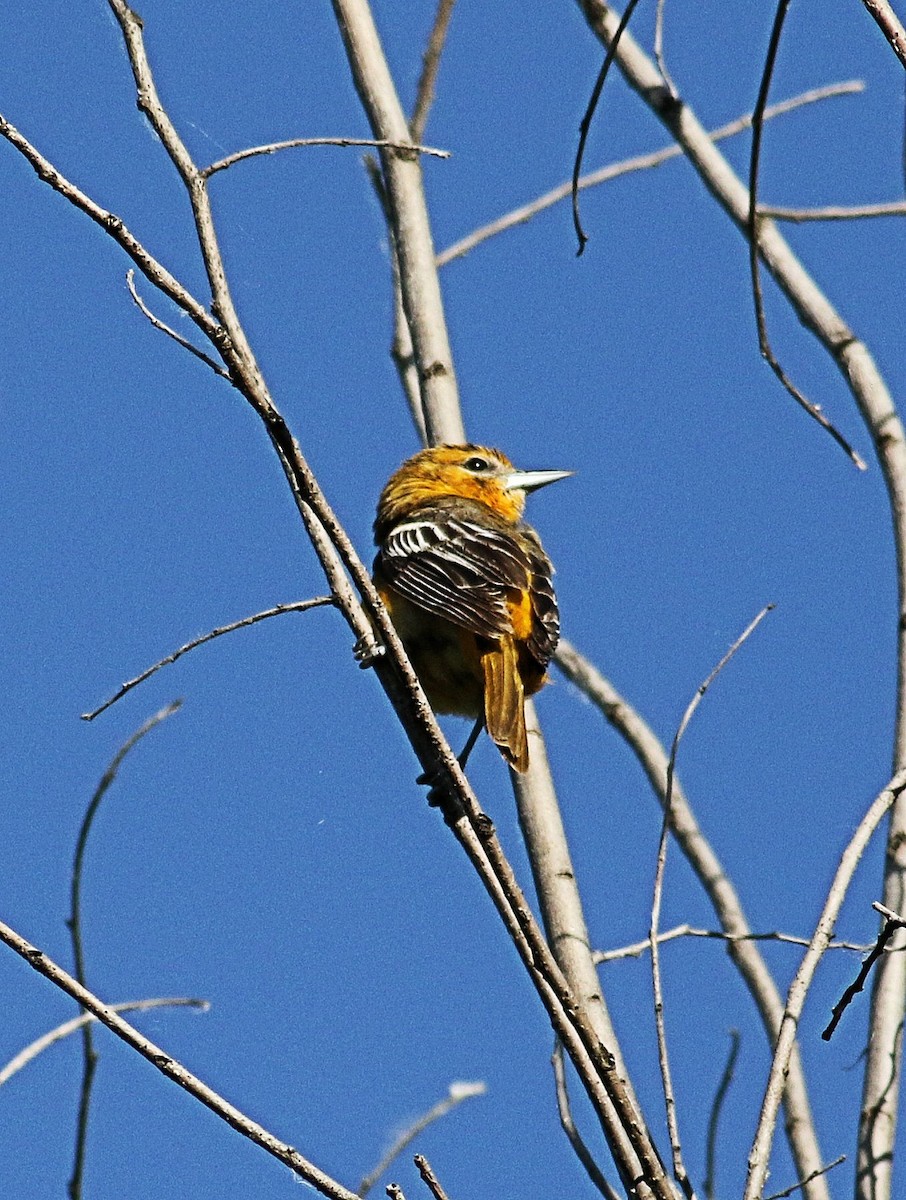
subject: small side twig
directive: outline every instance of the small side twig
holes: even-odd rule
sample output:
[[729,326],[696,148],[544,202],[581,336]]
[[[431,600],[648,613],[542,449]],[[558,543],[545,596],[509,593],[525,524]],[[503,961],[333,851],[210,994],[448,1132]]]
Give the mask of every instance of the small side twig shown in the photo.
[[769,604],[762,608],[701,684],[686,709],[674,736],[667,768],[666,795],[654,883],[649,937],[651,950],[655,1018],[667,1122],[673,1158],[674,1175],[685,1195],[692,1200],[694,1191],[684,1164],[676,1114],[676,1101],[672,1083],[663,1013],[664,1005],[658,939],[658,933],[668,841],[672,812],[673,785],[677,756],[680,742],[700,702],[716,678],[775,605]]
[[446,160],[452,156],[450,151],[408,142],[400,142],[384,139],[340,138],[321,137],[323,138],[297,138],[250,147],[233,153],[207,166],[199,171],[200,178],[207,179],[219,172],[227,169],[236,163],[253,157],[270,155],[288,149],[303,147],[330,146],[347,147],[365,147],[394,150],[422,154]]
[[127,285],[134,303],[153,326],[210,367],[216,374],[230,382],[230,373],[207,354],[156,316],[148,307],[139,294],[135,286],[134,277],[134,268],[130,268],[126,275]]
[[224,626],[218,627],[188,642],[135,677],[122,684],[118,691],[96,708],[80,715],[82,720],[91,721],[109,708],[129,692],[164,667],[173,663],[185,654],[199,646],[226,634],[272,617],[292,612],[303,612],[315,607],[335,604],[334,598],[330,596],[322,596],[302,601],[280,604]]
[[562,1045],[558,1038],[554,1046],[551,1061],[554,1077],[558,1112],[561,1126],[577,1157],[594,1185],[607,1200],[619,1200],[619,1195],[602,1173],[576,1127],[572,1114],[568,1091]]
[[827,1173],[834,1168],[846,1161],[846,1155],[842,1154],[831,1162],[811,1173],[805,1178],[783,1190],[772,1194],[764,1198],[764,1200],[784,1200],[795,1192],[804,1188],[813,1180]]
[[390,1200],[405,1200],[405,1195],[400,1185],[393,1183],[386,1186],[386,1193]]
[[[659,945],[684,937],[711,939],[729,943],[768,941],[798,946],[809,946],[809,938],[777,931],[737,934],[695,927],[686,922],[658,934],[657,939]],[[594,962],[601,964],[631,958],[638,958],[651,949],[651,938],[647,937],[634,943],[607,951],[599,950],[593,953]],[[832,941],[828,946],[828,950],[837,949],[865,953],[871,949],[871,944],[854,943],[842,941]]]
[[[437,254],[437,266],[442,267],[457,257],[462,257],[491,237],[527,222],[535,216],[570,196],[573,182],[568,180],[533,200],[507,213],[468,234]],[[658,150],[606,165],[580,177],[577,189],[581,191],[632,173],[655,168],[664,163],[682,156],[683,150],[675,141]],[[803,106],[839,96],[864,92],[865,86],[861,80],[850,80],[809,90],[766,108],[762,119],[767,121]],[[730,122],[708,132],[709,139],[716,144],[752,127],[752,113],[746,113]]]
[[873,966],[885,951],[887,944],[897,930],[906,928],[906,920],[876,901],[872,906],[884,916],[885,920],[874,946],[862,964],[855,980],[846,988],[838,1002],[833,1006],[831,1018],[821,1035],[822,1039],[826,1041],[830,1040],[846,1009],[863,989]]
[[435,86],[441,57],[446,40],[455,0],[439,0],[437,10],[424,55],[421,75],[419,79],[412,116],[409,123],[412,136],[415,141],[421,141],[435,96]]
[[159,1046],[145,1036],[36,946],[29,942],[4,922],[0,921],[0,941],[11,949],[33,969],[68,995],[150,1063],[154,1068],[204,1105],[234,1130],[263,1149],[331,1200],[358,1200],[355,1194],[319,1169],[295,1148],[280,1140],[205,1084]]
[[578,196],[578,186],[587,138],[603,87],[604,83],[617,50],[621,36],[628,24],[638,0],[628,0],[627,4],[614,36],[607,48],[605,58],[594,86],[586,110],[580,123],[580,135],[572,173],[572,205],[573,221],[578,243],[577,256],[582,256],[588,237],[583,228],[579,211]]
[[447,1115],[450,1111],[466,1100],[485,1094],[487,1088],[485,1083],[481,1081],[473,1082],[455,1082],[450,1085],[447,1096],[433,1106],[403,1131],[375,1167],[362,1178],[356,1193],[360,1200],[373,1188],[377,1181],[413,1140],[431,1124]]
[[[62,1023],[27,1045],[0,1069],[0,1086],[4,1085],[16,1074],[42,1053],[53,1045],[81,1029],[88,1023],[96,1021],[97,1017],[89,1012],[84,1012],[80,1015]],[[205,1013],[210,1009],[210,1002],[204,999],[181,997],[161,997],[114,1004],[109,1006],[112,1012],[146,1011],[157,1008],[168,1007],[190,1007]]]
[[830,434],[860,470],[866,470],[866,464],[859,454],[830,421],[819,406],[810,401],[791,380],[775,355],[769,339],[760,274],[760,214],[758,208],[758,184],[764,114],[784,23],[790,0],[778,0],[756,104],[753,117],[749,180],[749,201],[747,227],[750,272],[760,352],[776,377],[787,391],[808,414]]
[[899,200],[866,205],[848,206],[829,206],[817,208],[798,208],[758,205],[758,216],[795,223],[833,221],[848,221],[893,216],[906,216],[906,201]]
[[669,73],[666,64],[663,47],[664,16],[665,0],[657,0],[653,49],[656,62],[663,81],[670,94],[674,99],[678,97],[678,92]]
[[[108,765],[87,807],[77,838],[72,870],[70,896],[70,914],[66,923],[71,935],[76,979],[83,987],[87,986],[81,922],[81,891],[84,857],[91,828],[102,799],[116,778],[120,766],[129,753],[149,732],[179,709],[183,701],[176,700],[160,710],[141,725],[121,746]],[[73,1171],[68,1186],[69,1200],[81,1200],[88,1122],[93,1084],[98,1058],[94,1045],[91,1021],[86,1021],[82,1027],[83,1055],[83,1074],[79,1100]]]
[[706,1140],[705,1169],[705,1177],[703,1183],[703,1190],[707,1200],[714,1200],[715,1192],[717,1136],[720,1117],[725,1099],[733,1079],[741,1042],[739,1030],[731,1029],[730,1034],[730,1047],[726,1063],[715,1093],[709,1116]]
[[429,1189],[434,1200],[448,1200],[447,1194],[437,1178],[427,1159],[422,1155],[414,1155],[414,1162],[423,1181]]

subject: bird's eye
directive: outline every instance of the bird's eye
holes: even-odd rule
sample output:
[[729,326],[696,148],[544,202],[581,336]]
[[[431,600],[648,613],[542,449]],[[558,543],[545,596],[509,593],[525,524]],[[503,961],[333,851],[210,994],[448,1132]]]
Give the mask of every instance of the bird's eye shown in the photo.
[[491,466],[490,462],[486,459],[478,456],[472,456],[463,463],[464,468],[470,471],[477,472],[483,472],[489,470]]

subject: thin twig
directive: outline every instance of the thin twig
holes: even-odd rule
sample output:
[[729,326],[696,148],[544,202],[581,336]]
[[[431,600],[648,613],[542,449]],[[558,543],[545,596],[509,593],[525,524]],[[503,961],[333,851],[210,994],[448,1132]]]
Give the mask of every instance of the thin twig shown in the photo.
[[[88,1023],[94,1022],[98,1019],[93,1013],[84,1012],[78,1016],[60,1024],[32,1042],[10,1060],[4,1067],[0,1068],[0,1087],[4,1084],[46,1049],[81,1029]],[[202,999],[181,997],[164,997],[114,1004],[109,1006],[112,1012],[144,1011],[165,1007],[190,1007],[205,1013],[210,1009],[210,1002]]]
[[748,229],[749,263],[760,351],[776,377],[787,391],[814,420],[819,423],[844,450],[856,466],[862,470],[866,469],[866,463],[816,404],[810,401],[791,380],[774,353],[769,340],[760,275],[760,222],[758,208],[758,184],[764,113],[785,18],[791,0],[778,0],[753,118],[753,131],[750,162]]
[[617,50],[621,36],[627,25],[638,0],[628,0],[627,4],[612,41],[607,48],[604,60],[591,94],[586,110],[580,123],[580,137],[574,161],[572,177],[572,210],[574,227],[578,242],[577,256],[582,256],[588,238],[582,226],[579,210],[578,197],[578,186],[587,138],[604,83]]
[[888,0],[862,0],[865,7],[876,22],[896,55],[904,67],[906,67],[906,30]]
[[418,1118],[397,1137],[390,1148],[373,1169],[362,1178],[357,1190],[357,1197],[364,1198],[391,1165],[419,1134],[431,1124],[442,1118],[464,1101],[485,1094],[488,1086],[483,1082],[457,1082],[450,1085],[447,1096],[433,1106]]
[[767,1196],[763,1200],[782,1200],[805,1187],[813,1180],[827,1173],[834,1168],[846,1161],[846,1154],[841,1154],[837,1158],[813,1172],[809,1176],[785,1189]]
[[392,1200],[405,1200],[405,1195],[400,1185],[391,1182],[385,1189],[387,1196]]
[[653,47],[655,59],[665,86],[669,91],[672,97],[677,97],[678,93],[666,65],[663,47],[663,39],[665,0],[657,0],[655,20],[654,42]]
[[322,596],[303,601],[280,604],[224,626],[216,628],[188,642],[135,677],[122,684],[117,692],[96,708],[80,715],[82,720],[91,721],[109,708],[130,691],[164,667],[173,663],[190,651],[216,638],[275,616],[293,612],[304,612],[314,607],[332,605],[336,603],[333,596]]
[[443,159],[451,158],[451,151],[421,145],[414,141],[396,142],[385,139],[335,138],[298,138],[254,146],[231,154],[200,170],[201,177],[207,179],[216,173],[227,169],[236,163],[253,157],[270,155],[288,149],[303,147],[332,146],[343,147],[367,147],[417,153]]
[[[729,933],[722,930],[713,930],[694,927],[686,922],[658,934],[657,940],[659,945],[684,937],[711,939],[729,943],[767,941],[806,947],[810,943],[808,938],[776,931],[738,934]],[[594,951],[594,962],[601,964],[629,958],[637,958],[650,951],[651,939],[648,937],[626,946],[605,951]],[[844,950],[866,954],[871,948],[871,944],[831,941],[828,950]]]
[[720,1117],[725,1099],[733,1079],[741,1041],[739,1030],[732,1029],[730,1033],[730,1047],[726,1063],[715,1093],[709,1116],[706,1141],[705,1166],[705,1177],[703,1183],[703,1191],[707,1200],[714,1200],[715,1191],[717,1136]]
[[795,208],[758,205],[758,216],[794,223],[834,221],[844,221],[906,215],[906,201],[898,200],[867,205],[847,206],[829,206],[817,208]]
[[447,1194],[437,1178],[427,1159],[422,1155],[415,1155],[413,1160],[423,1181],[429,1189],[434,1200],[448,1200]]
[[898,797],[906,788],[906,768],[896,774],[870,805],[842,854],[812,939],[788,991],[786,1005],[775,1048],[756,1133],[749,1156],[744,1200],[755,1200],[762,1196],[769,1163],[771,1146],[790,1056],[803,1006],[816,969],[831,937],[836,920],[858,863],[874,832]]
[[230,374],[225,368],[191,342],[161,320],[150,310],[137,291],[134,281],[134,269],[130,268],[126,275],[127,285],[134,303],[153,326],[171,338],[186,350],[209,366],[214,372],[230,382]]
[[[440,268],[453,260],[463,256],[488,239],[528,221],[571,195],[572,181],[566,181],[536,199],[509,212],[472,232],[437,254],[437,263]],[[581,191],[634,172],[656,168],[664,163],[683,156],[683,149],[674,142],[658,150],[607,165],[580,177],[577,188]],[[789,99],[767,107],[762,117],[765,121],[790,112],[800,107],[835,97],[860,93],[866,88],[863,81],[851,80],[809,90]],[[710,140],[716,143],[734,136],[752,127],[752,113],[747,113],[707,133]]]
[[0,939],[36,971],[69,995],[83,1008],[151,1063],[158,1071],[202,1103],[235,1130],[277,1159],[331,1200],[359,1200],[355,1194],[317,1168],[293,1147],[281,1141],[206,1085],[160,1047],[151,1041],[49,957],[6,924],[0,921]]
[[435,96],[436,80],[454,6],[456,0],[439,0],[434,21],[423,57],[422,73],[419,79],[412,116],[409,123],[411,134],[415,141],[420,141],[423,136],[427,121]]
[[[753,938],[744,907],[724,867],[699,824],[679,780],[674,775],[671,806],[673,835],[710,901],[727,937],[728,951],[758,1009],[769,1045],[774,1045],[784,1008],[775,980]],[[641,716],[586,657],[565,639],[561,639],[554,661],[560,670],[594,703],[635,754],[662,809],[666,802],[668,753]],[[805,1175],[823,1162],[815,1133],[801,1057],[796,1047],[791,1058],[785,1098],[787,1134],[799,1169]],[[818,1185],[811,1200],[828,1200],[825,1190]],[[656,86],[657,73],[651,69],[652,86]]]
[[862,990],[874,964],[885,952],[888,943],[897,930],[906,928],[906,920],[887,909],[883,905],[875,904],[876,908],[881,910],[886,918],[873,947],[861,966],[856,979],[846,988],[838,1002],[833,1006],[831,1018],[821,1035],[824,1041],[830,1040],[845,1010]]
[[654,883],[649,936],[650,944],[655,1018],[667,1122],[673,1158],[674,1175],[688,1200],[693,1200],[694,1190],[684,1164],[676,1111],[676,1102],[670,1070],[664,1018],[664,1006],[658,935],[669,832],[672,816],[673,784],[677,756],[680,742],[700,702],[717,677],[761,622],[775,606],[769,603],[756,615],[699,687],[686,709],[674,736],[667,768],[666,795]]
[[556,1039],[551,1059],[554,1076],[558,1112],[561,1126],[575,1153],[592,1183],[607,1200],[620,1200],[619,1195],[603,1174],[580,1134],[573,1119],[567,1084],[562,1045],[560,1041]]
[[[81,919],[81,892],[84,858],[89,834],[102,799],[114,781],[122,762],[136,745],[153,729],[181,708],[182,700],[176,700],[160,710],[142,724],[121,746],[108,765],[86,809],[77,838],[72,868],[70,898],[70,914],[66,923],[71,935],[76,979],[83,987],[87,986]],[[78,1111],[73,1170],[68,1186],[69,1200],[81,1200],[88,1124],[93,1084],[98,1058],[93,1041],[92,1022],[86,1021],[82,1027],[83,1057],[83,1072]]]

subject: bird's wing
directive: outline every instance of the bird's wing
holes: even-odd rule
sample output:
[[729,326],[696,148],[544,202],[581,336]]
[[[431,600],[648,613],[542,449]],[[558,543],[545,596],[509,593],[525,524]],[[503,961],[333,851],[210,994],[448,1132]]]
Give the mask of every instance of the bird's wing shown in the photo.
[[532,570],[525,548],[503,528],[437,507],[414,515],[391,530],[380,549],[376,566],[390,586],[415,604],[481,636],[497,638],[514,632],[506,597],[529,588]]

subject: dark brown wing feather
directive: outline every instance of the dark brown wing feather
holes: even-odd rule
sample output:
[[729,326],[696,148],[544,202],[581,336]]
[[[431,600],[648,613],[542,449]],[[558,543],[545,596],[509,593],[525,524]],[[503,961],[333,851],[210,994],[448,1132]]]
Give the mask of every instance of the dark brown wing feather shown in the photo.
[[[506,601],[508,593],[527,589],[538,567],[537,556],[546,562],[537,538],[525,548],[522,538],[515,537],[508,526],[483,505],[458,499],[425,506],[388,533],[377,557],[376,566],[390,585],[413,603],[483,637],[495,639],[514,632]],[[539,621],[549,620],[549,603],[542,595]],[[540,634],[539,651],[549,639],[547,632]],[[547,589],[553,598],[549,583],[550,569],[547,563]]]

